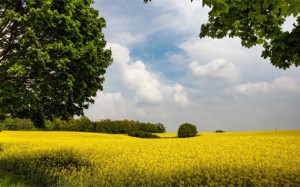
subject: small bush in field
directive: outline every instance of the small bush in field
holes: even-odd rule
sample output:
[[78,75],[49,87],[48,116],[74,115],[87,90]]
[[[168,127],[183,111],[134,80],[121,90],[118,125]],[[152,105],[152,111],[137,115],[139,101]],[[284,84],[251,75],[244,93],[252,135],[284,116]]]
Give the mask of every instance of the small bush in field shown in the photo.
[[189,123],[185,123],[181,125],[180,126],[178,130],[178,137],[181,138],[189,137],[193,137],[198,133],[197,130],[196,126]]

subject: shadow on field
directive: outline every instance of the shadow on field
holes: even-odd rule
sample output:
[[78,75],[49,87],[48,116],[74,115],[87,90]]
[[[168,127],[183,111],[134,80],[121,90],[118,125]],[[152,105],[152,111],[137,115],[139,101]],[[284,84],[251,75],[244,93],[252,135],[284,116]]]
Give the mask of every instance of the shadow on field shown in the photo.
[[15,175],[13,172],[9,172],[4,170],[0,168],[0,186],[10,186],[27,187],[38,187],[38,185],[32,183],[27,180],[23,177],[19,175]]
[[198,137],[203,135],[200,134],[198,134],[192,137],[188,137],[180,138],[178,136],[172,137],[160,137],[160,139],[180,139],[193,138]]

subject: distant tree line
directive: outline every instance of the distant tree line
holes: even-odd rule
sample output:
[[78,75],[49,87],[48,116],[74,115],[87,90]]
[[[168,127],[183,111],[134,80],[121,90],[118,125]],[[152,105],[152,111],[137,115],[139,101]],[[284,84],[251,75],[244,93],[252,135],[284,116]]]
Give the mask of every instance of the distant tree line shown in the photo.
[[166,132],[166,130],[163,124],[159,123],[157,124],[149,123],[145,123],[137,121],[129,120],[119,120],[113,121],[109,119],[105,119],[107,120],[103,120],[95,122],[95,132],[99,132],[115,134],[128,134],[129,132],[136,131],[140,131],[154,133],[162,133]]
[[126,120],[113,120],[107,119],[99,121],[93,122],[88,118],[84,116],[77,119],[71,118],[66,121],[60,118],[56,118],[52,121],[47,120],[45,123],[45,128],[40,129],[36,129],[33,123],[30,119],[25,119],[13,118],[7,117],[4,121],[0,122],[0,129],[5,130],[37,130],[60,131],[70,131],[91,132],[97,132],[115,134],[130,134],[137,134],[132,132],[139,132],[158,133],[162,133],[166,132],[165,126],[160,123],[156,124],[152,123],[147,123],[124,119]]

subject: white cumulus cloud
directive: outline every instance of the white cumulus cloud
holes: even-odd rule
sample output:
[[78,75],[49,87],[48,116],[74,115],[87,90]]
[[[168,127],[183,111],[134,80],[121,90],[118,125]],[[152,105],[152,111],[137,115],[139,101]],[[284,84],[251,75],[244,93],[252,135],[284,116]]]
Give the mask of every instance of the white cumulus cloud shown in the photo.
[[250,82],[243,84],[238,85],[232,88],[232,91],[239,94],[248,95],[259,94],[263,93],[264,94],[268,94],[276,92],[293,93],[300,93],[300,79],[286,76],[285,76],[274,79],[271,83],[266,82],[262,82],[250,83]]
[[182,105],[188,105],[189,101],[184,87],[178,83],[174,83],[174,85],[164,83],[163,78],[159,77],[156,73],[148,69],[145,64],[141,61],[136,61],[130,64],[130,54],[129,50],[125,47],[118,44],[109,44],[113,52],[113,56],[114,62],[112,66],[115,76],[118,76],[124,87],[132,91],[135,97],[136,102],[161,103],[171,98],[173,102]]
[[140,99],[145,100],[151,102],[159,102],[163,100],[162,92],[160,88],[161,86],[159,81],[156,75],[147,70],[144,63],[140,61],[137,61],[132,64],[126,64],[126,66],[121,73],[122,79],[124,83],[129,89],[134,90],[136,94]]
[[177,83],[176,83],[173,88],[173,98],[175,101],[183,106],[188,105],[190,103],[188,98],[187,97],[186,92],[183,86]]
[[89,116],[91,120],[108,119],[106,118],[115,119],[117,115],[120,118],[125,118],[129,115],[126,109],[127,108],[129,107],[127,102],[123,96],[120,92],[110,93],[106,93],[99,91],[95,99],[95,103],[91,105],[90,104],[89,110],[85,110],[85,115]]
[[233,63],[230,63],[225,60],[226,59],[219,58],[213,60],[207,64],[203,65],[199,64],[197,61],[193,61],[193,62],[189,64],[189,68],[193,75],[197,77],[201,77],[216,78],[221,79],[232,80],[236,79],[237,75],[237,69]]
[[193,59],[196,59],[197,61],[208,60],[212,60],[212,58],[221,57],[227,59],[233,60],[234,59],[238,59],[242,60],[246,54],[245,49],[241,46],[240,41],[241,43],[240,39],[236,38],[224,38],[221,40],[219,39],[201,38],[193,36],[185,40],[178,45],[178,47],[184,51],[187,55]]
[[208,20],[208,14],[209,8],[205,7],[205,8],[202,7],[202,3],[199,1],[195,1],[192,3],[188,1],[178,0],[162,0],[158,1],[154,1],[150,3],[157,7],[154,7],[160,9],[165,13],[155,18],[155,22],[159,23],[159,29],[166,29],[171,30],[174,32],[179,32],[198,33],[199,23],[204,22]]

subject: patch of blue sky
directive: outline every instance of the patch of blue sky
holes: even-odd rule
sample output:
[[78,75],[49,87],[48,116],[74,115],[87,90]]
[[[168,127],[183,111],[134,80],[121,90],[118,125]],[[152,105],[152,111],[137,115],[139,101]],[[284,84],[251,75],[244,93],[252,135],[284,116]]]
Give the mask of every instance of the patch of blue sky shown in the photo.
[[161,73],[168,78],[174,78],[182,75],[186,72],[182,67],[174,66],[173,62],[169,58],[169,54],[181,54],[184,52],[179,48],[175,42],[175,38],[178,38],[178,36],[169,33],[163,32],[157,32],[152,34],[148,35],[146,41],[138,45],[131,47],[130,52],[131,50],[131,56],[133,61],[139,60],[143,61],[145,64],[156,72],[160,72]]

